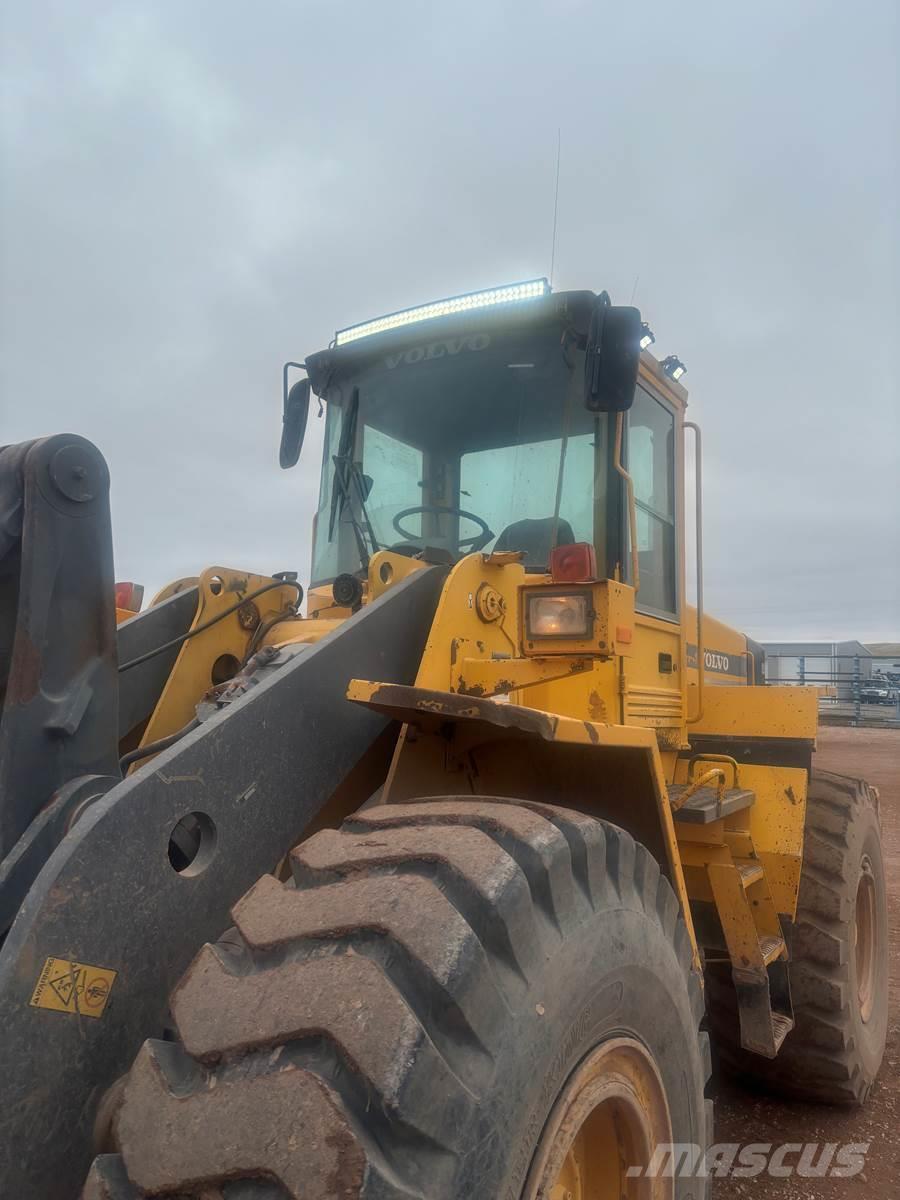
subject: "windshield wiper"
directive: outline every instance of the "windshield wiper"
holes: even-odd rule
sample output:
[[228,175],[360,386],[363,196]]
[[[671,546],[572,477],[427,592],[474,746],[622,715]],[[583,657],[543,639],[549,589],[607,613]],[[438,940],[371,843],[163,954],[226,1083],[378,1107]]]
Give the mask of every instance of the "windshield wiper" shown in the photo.
[[[567,388],[564,400],[560,447],[560,452],[557,476],[553,521],[551,532],[550,551],[557,545],[565,466],[567,457],[573,393],[571,386]],[[562,349],[563,359],[568,366],[565,344]]]
[[[370,489],[366,487],[360,464],[353,461],[352,454],[358,418],[359,402],[359,389],[355,387],[344,421],[338,451],[332,458],[335,469],[328,534],[328,539],[332,542],[338,517],[348,512],[361,564],[367,570],[370,558],[366,542],[367,534],[374,553],[380,548],[367,512],[365,500]],[[362,514],[364,525],[358,518],[354,510],[354,493]]]

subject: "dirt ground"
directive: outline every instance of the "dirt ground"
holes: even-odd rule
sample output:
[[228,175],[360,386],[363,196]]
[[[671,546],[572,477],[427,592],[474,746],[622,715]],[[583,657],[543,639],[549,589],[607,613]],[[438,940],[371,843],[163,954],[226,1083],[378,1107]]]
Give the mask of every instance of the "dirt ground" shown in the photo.
[[853,1178],[774,1178],[764,1175],[742,1180],[728,1178],[717,1181],[714,1193],[716,1200],[802,1200],[813,1196],[827,1200],[868,1196],[886,1200],[900,1195],[900,974],[900,730],[830,727],[821,729],[814,766],[865,778],[880,791],[889,910],[890,963],[889,980],[890,1012],[886,1054],[880,1076],[863,1109],[838,1109],[776,1101],[743,1090],[732,1081],[722,1078],[716,1081],[716,1142],[763,1143],[803,1142],[870,1143],[863,1173]]

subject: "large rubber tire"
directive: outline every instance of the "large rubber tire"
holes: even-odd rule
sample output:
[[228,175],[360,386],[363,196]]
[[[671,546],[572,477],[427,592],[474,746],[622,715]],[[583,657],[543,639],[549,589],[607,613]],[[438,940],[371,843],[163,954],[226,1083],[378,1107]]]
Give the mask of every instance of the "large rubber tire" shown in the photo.
[[[774,1061],[741,1050],[734,993],[729,978],[718,969],[707,973],[707,999],[714,1045],[724,1065],[744,1080],[789,1098],[822,1103],[858,1105],[864,1102],[880,1069],[885,1047],[888,1011],[888,947],[887,906],[877,794],[862,780],[817,770],[810,778],[805,826],[804,853],[789,969],[795,1024]],[[857,899],[863,874],[870,875],[874,918],[870,1008],[866,1020],[859,988],[857,953]]]
[[[321,831],[294,851],[292,885],[265,876],[235,907],[235,931],[201,952],[174,993],[172,1007],[181,1043],[147,1042],[132,1067],[115,1127],[120,1154],[96,1159],[83,1195],[90,1200],[164,1194],[215,1200],[412,1200],[519,1200],[547,1117],[575,1067],[608,1038],[634,1038],[649,1052],[665,1091],[673,1141],[706,1147],[712,1135],[711,1105],[704,1096],[710,1065],[701,991],[675,896],[650,853],[617,827],[551,806],[468,796],[365,809],[336,831]],[[704,1179],[675,1180],[678,1200],[704,1196]]]

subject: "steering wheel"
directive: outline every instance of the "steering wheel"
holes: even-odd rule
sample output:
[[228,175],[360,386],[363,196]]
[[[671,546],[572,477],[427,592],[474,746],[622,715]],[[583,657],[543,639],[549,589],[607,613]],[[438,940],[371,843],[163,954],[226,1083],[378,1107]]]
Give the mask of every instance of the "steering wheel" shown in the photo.
[[402,527],[401,521],[409,516],[428,513],[452,515],[472,521],[480,527],[480,532],[473,537],[458,542],[459,549],[469,548],[469,552],[475,552],[483,548],[494,536],[486,522],[478,515],[453,506],[432,506],[422,505],[407,508],[396,513],[393,519],[393,527],[407,542],[422,543],[422,537],[411,533]]

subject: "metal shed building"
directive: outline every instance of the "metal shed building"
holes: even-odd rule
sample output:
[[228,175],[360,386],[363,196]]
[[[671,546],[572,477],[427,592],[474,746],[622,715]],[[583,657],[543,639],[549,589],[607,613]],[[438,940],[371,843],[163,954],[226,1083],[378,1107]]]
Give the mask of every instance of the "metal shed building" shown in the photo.
[[787,642],[763,643],[766,654],[766,678],[769,683],[836,685],[838,699],[853,699],[853,681],[870,678],[873,672],[873,657],[869,649],[859,641],[849,640],[836,642]]

